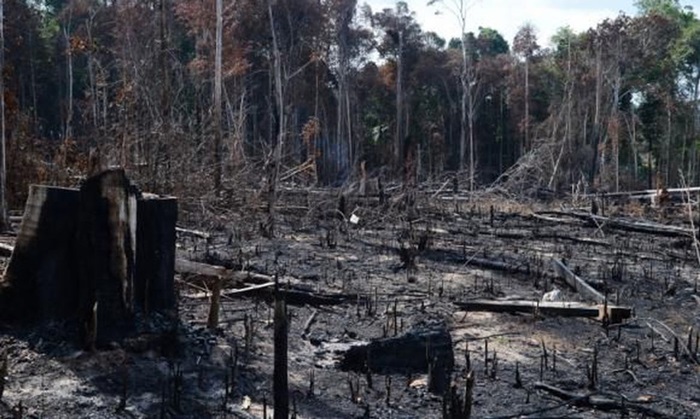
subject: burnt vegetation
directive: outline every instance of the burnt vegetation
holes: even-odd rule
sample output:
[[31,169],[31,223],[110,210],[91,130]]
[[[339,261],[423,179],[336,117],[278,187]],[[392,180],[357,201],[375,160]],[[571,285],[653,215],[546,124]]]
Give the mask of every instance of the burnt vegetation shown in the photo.
[[[0,418],[92,416],[96,417],[339,418],[693,417],[700,409],[700,291],[700,196],[698,158],[700,19],[677,0],[638,0],[636,15],[611,17],[582,34],[562,27],[551,40],[538,40],[533,25],[522,25],[511,42],[487,26],[450,40],[424,30],[406,2],[378,11],[352,0],[124,1],[66,0],[0,0],[0,269]],[[466,0],[432,0],[429,7],[471,27]]]

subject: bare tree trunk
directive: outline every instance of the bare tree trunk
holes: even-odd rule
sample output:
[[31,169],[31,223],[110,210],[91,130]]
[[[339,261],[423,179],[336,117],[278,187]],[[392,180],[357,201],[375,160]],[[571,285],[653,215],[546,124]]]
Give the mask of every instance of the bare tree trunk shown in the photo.
[[403,111],[402,106],[402,72],[403,61],[402,57],[403,53],[403,31],[399,29],[399,47],[397,65],[396,97],[396,127],[394,151],[394,157],[396,168],[400,168],[402,164],[403,150],[402,115]]
[[468,114],[469,136],[469,179],[470,191],[473,191],[475,188],[475,180],[476,160],[475,156],[476,152],[475,140],[474,136],[475,102],[474,94],[472,93],[470,87],[469,108]]
[[462,43],[461,41],[462,55],[461,84],[462,91],[460,123],[460,147],[459,168],[460,172],[464,170],[465,156],[466,155],[467,119],[468,84],[467,75],[467,53],[465,41],[466,34],[464,32],[464,28],[463,26],[462,35]]
[[215,59],[214,109],[215,138],[214,145],[214,187],[215,193],[218,197],[221,191],[222,173],[222,161],[221,157],[222,139],[221,114],[222,110],[222,37],[223,15],[222,0],[216,0],[216,36]]
[[529,67],[529,53],[525,57],[525,103],[524,110],[525,114],[524,133],[524,137],[523,146],[521,150],[521,155],[523,155],[529,150],[530,146],[530,135],[529,131],[530,125],[530,113],[529,106],[530,98]]
[[666,122],[667,128],[665,146],[665,158],[666,162],[665,173],[665,178],[664,180],[665,186],[671,184],[671,163],[670,154],[672,138],[672,126],[671,99],[670,94],[666,101]]
[[268,216],[267,235],[274,238],[275,214],[275,207],[277,199],[277,188],[282,157],[282,151],[284,143],[286,124],[286,118],[284,106],[284,92],[281,55],[276,33],[272,8],[272,0],[268,0],[268,12],[270,21],[273,46],[274,81],[279,122],[277,139],[274,150],[272,173],[268,180],[269,184],[268,195]]
[[157,190],[157,183],[159,178],[169,184],[171,178],[170,161],[166,155],[165,160],[168,162],[165,166],[165,174],[159,174],[159,163],[161,160],[161,153],[167,153],[164,149],[164,143],[170,138],[171,126],[171,107],[170,78],[168,62],[168,36],[166,19],[167,7],[167,0],[159,0],[159,32],[160,48],[158,56],[158,63],[162,79],[161,82],[160,113],[162,128],[159,134],[152,154],[152,171],[151,176],[152,190]]
[[89,12],[89,18],[86,25],[86,29],[88,40],[87,58],[89,87],[90,93],[90,107],[93,129],[93,135],[96,134],[98,123],[97,118],[98,114],[97,105],[98,107],[97,96],[94,56],[93,51],[93,25],[96,12],[92,7]]
[[620,94],[621,83],[621,79],[618,68],[618,71],[615,82],[614,88],[612,116],[612,129],[613,149],[615,165],[615,191],[619,193],[620,185],[620,172],[619,157],[620,141],[619,118],[618,106]]
[[276,283],[274,315],[274,366],[273,377],[274,419],[285,419],[289,418],[289,397],[288,374],[288,321],[286,305],[284,298],[279,291],[279,284]]
[[477,70],[473,61],[470,56],[467,63],[467,115],[469,142],[469,187],[472,192],[475,188],[475,177],[477,162],[476,164],[477,147],[474,130],[476,117],[478,92],[479,86]]
[[4,49],[5,45],[4,38],[4,0],[0,0],[0,232],[5,231],[9,228],[7,213],[6,184],[6,130],[5,111],[4,88]]
[[592,142],[593,150],[593,157],[589,174],[589,181],[591,185],[595,185],[595,179],[598,171],[599,147],[601,134],[600,117],[600,105],[602,89],[601,59],[601,50],[599,45],[596,52],[596,78],[595,101],[593,129],[593,144]]
[[63,31],[64,37],[66,44],[67,66],[67,111],[64,132],[64,139],[72,138],[72,128],[73,106],[73,60],[71,43],[69,30],[64,24]]

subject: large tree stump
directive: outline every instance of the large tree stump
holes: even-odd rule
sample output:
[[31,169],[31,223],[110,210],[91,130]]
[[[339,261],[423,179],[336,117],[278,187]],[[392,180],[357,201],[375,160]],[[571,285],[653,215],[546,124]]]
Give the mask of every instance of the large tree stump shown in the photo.
[[23,321],[46,320],[69,317],[75,314],[75,308],[78,302],[76,278],[78,259],[75,254],[74,240],[78,221],[78,207],[81,193],[76,189],[62,188],[31,185],[19,232],[12,255],[0,285],[0,318],[7,321]]
[[173,198],[164,198],[148,195],[144,198],[128,180],[123,170],[114,168],[87,179],[79,190],[32,185],[16,246],[0,286],[0,320],[20,322],[49,321],[75,321],[83,332],[84,341],[89,346],[120,339],[135,330],[137,314],[153,310],[165,311],[176,307],[173,280],[175,253],[175,225],[177,217],[177,201]]
[[454,365],[454,354],[451,336],[444,323],[438,323],[419,328],[396,337],[377,339],[363,345],[352,346],[343,355],[340,362],[340,370],[347,371],[370,372],[384,374],[431,373],[430,382],[431,391],[440,394],[447,388]]

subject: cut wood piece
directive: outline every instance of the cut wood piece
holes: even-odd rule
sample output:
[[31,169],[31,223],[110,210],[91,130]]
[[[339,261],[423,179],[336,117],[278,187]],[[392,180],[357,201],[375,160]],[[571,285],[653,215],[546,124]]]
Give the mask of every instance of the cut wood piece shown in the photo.
[[604,303],[606,299],[605,296],[598,292],[585,281],[576,275],[560,261],[553,258],[552,263],[557,274],[569,284],[573,289],[579,293],[585,298],[597,303]]
[[[240,288],[232,289],[224,291],[221,291],[220,297],[228,299],[230,301],[237,301],[229,297],[236,295],[250,293],[274,286],[275,282],[268,282],[270,283],[251,285]],[[202,292],[199,293],[184,295],[189,298],[210,298],[213,292],[213,291],[189,283],[185,281],[180,281],[185,284]],[[218,276],[217,281],[220,279]]]
[[311,326],[315,320],[316,317],[318,313],[318,309],[314,309],[313,311],[305,323],[303,329],[302,333],[302,337],[306,337],[308,334],[310,330]]
[[[544,315],[568,317],[582,317],[593,318],[599,320],[603,320],[605,316],[606,305],[602,304],[598,305],[590,305],[578,302],[545,302],[525,300],[502,301],[478,299],[465,302],[455,302],[454,304],[461,309],[467,311],[478,311],[512,313],[539,313]],[[610,323],[619,323],[632,316],[632,309],[628,307],[607,305],[607,317]]]
[[243,283],[244,282],[255,284],[267,284],[274,281],[274,277],[272,276],[249,271],[241,271],[229,269],[222,266],[193,261],[183,258],[176,258],[175,263],[175,272],[183,274],[197,275],[214,278],[221,278]]
[[232,271],[221,266],[213,265],[197,262],[182,258],[176,258],[175,263],[175,271],[182,274],[191,274],[211,277],[228,278],[232,276]]
[[431,390],[441,394],[449,383],[449,378],[454,366],[454,354],[451,336],[444,323],[436,323],[421,327],[396,337],[377,339],[366,344],[351,346],[343,355],[340,362],[341,370],[387,374],[401,373],[406,374],[431,372]]
[[222,293],[222,295],[227,296],[238,295],[248,293],[259,290],[271,287],[275,285],[275,282],[268,282],[268,283],[252,285],[242,288],[238,289],[228,290]]
[[176,227],[175,231],[179,234],[189,236],[197,237],[206,240],[210,239],[210,234],[205,232],[201,232],[201,231]]
[[[245,282],[255,284],[266,284],[275,280],[274,276],[267,275],[259,273],[248,271],[232,271],[231,276],[232,279],[239,282]],[[280,279],[285,279],[284,277]]]

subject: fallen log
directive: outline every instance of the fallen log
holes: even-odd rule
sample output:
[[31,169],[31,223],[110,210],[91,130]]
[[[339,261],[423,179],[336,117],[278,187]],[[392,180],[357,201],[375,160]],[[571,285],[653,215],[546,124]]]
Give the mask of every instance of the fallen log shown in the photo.
[[[597,228],[601,225],[605,227],[610,228],[627,231],[666,236],[670,236],[693,237],[694,232],[693,229],[683,227],[667,225],[649,221],[638,221],[626,219],[601,216],[581,211],[545,211],[534,215],[539,219],[549,218],[553,221],[557,219],[552,217],[547,217],[547,215],[569,216],[592,224]],[[561,223],[567,222],[564,220],[557,221]]]
[[461,251],[442,249],[428,249],[420,253],[419,257],[439,262],[459,263],[465,267],[473,267],[491,270],[528,275],[532,275],[532,269],[528,261],[524,260],[514,260],[506,261],[482,258],[474,256],[465,257]]
[[251,285],[239,289],[227,290],[221,294],[229,297],[233,295],[238,295],[248,293],[259,290],[269,288],[275,285],[275,282],[267,282],[267,283]]
[[311,326],[315,320],[316,317],[318,313],[318,309],[314,309],[313,311],[305,323],[302,332],[302,337],[306,337],[308,334],[310,330]]
[[205,240],[209,240],[211,237],[210,233],[202,232],[197,230],[187,229],[179,227],[176,227],[176,232],[181,235],[190,236],[200,238]]
[[[291,287],[282,287],[277,291],[285,300],[288,305],[292,305],[301,306],[305,305],[314,306],[329,306],[357,302],[359,296],[352,294],[331,294],[315,293],[304,289]],[[274,299],[274,290],[269,288],[252,290],[249,294],[259,296],[269,300]]]
[[637,402],[628,400],[627,398],[621,395],[615,398],[610,395],[606,395],[595,393],[581,394],[569,391],[541,382],[536,382],[533,387],[538,390],[542,390],[554,396],[566,401],[571,401],[573,406],[591,408],[604,411],[614,410],[623,412],[630,411],[634,411],[641,414],[645,417],[666,418],[674,418],[678,416],[670,415],[643,405]]
[[[631,191],[611,192],[600,193],[600,192],[585,194],[582,196],[585,198],[593,198],[597,197],[606,198],[625,197],[629,197],[633,199],[638,198],[649,198],[658,194],[662,189],[648,189],[646,190]],[[700,187],[671,188],[665,189],[663,190],[670,195],[683,194],[691,192],[700,192]]]
[[175,272],[182,274],[195,275],[212,278],[220,278],[226,280],[233,281],[237,283],[266,284],[274,281],[274,277],[272,276],[250,271],[242,271],[230,269],[221,266],[198,262],[183,258],[176,258],[175,263]]
[[577,302],[545,302],[525,300],[517,300],[505,301],[478,299],[465,302],[455,302],[454,304],[459,308],[466,311],[479,311],[509,313],[538,313],[543,315],[569,317],[583,317],[595,319],[601,321],[606,317],[606,307],[607,309],[607,318],[610,323],[620,323],[624,320],[633,316],[631,307],[604,305],[606,304],[593,305]]
[[603,303],[606,301],[606,297],[597,291],[585,281],[576,275],[565,265],[560,261],[556,259],[552,259],[552,264],[557,275],[566,281],[569,286],[570,286],[584,297],[597,303]]
[[449,383],[449,378],[454,366],[454,354],[451,336],[444,323],[439,323],[421,327],[396,337],[377,339],[365,344],[352,346],[344,353],[340,361],[340,369],[344,371],[354,371],[368,373],[392,374],[397,373],[409,374],[414,373],[431,373],[430,390],[441,394]]
[[207,277],[228,278],[232,277],[233,273],[232,271],[221,266],[207,264],[205,263],[197,262],[182,258],[176,258],[175,263],[175,271],[181,274],[190,274],[199,275]]

